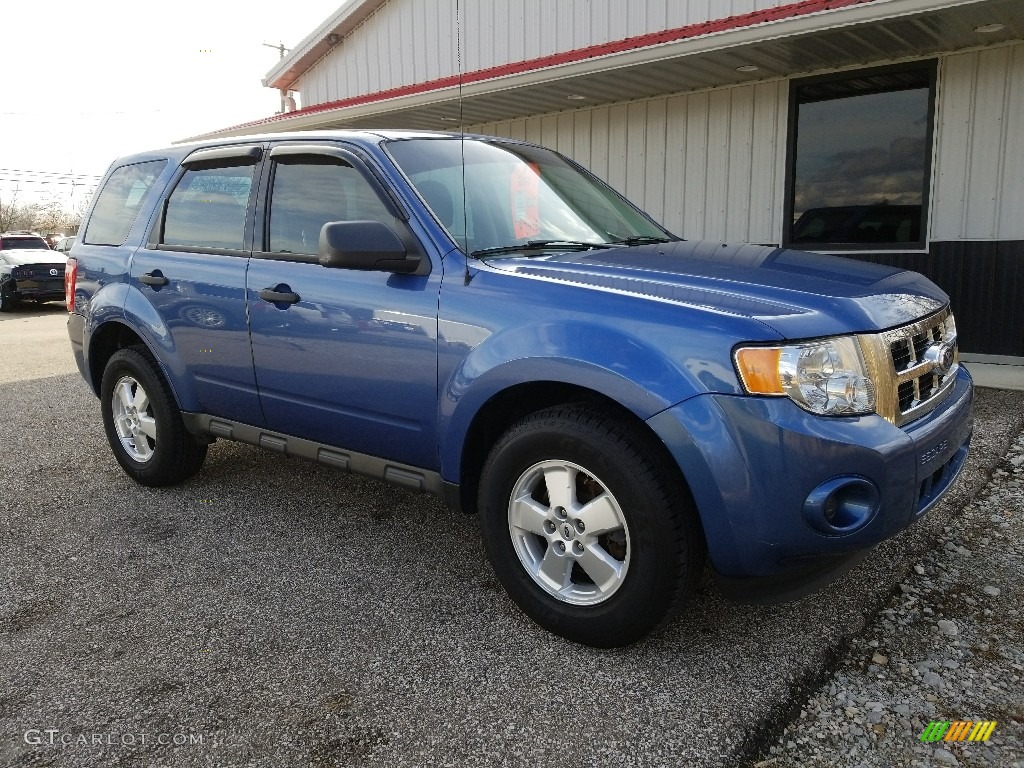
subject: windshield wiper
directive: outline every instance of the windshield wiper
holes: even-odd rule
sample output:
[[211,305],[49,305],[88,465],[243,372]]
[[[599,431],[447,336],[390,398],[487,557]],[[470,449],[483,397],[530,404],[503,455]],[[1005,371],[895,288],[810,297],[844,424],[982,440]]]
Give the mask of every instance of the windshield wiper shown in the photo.
[[492,247],[473,251],[471,257],[478,257],[514,253],[531,250],[546,250],[579,251],[608,248],[612,246],[605,243],[596,243],[580,241],[554,240],[532,240],[525,243]]
[[613,241],[612,245],[623,245],[631,247],[640,245],[665,243],[670,242],[669,238],[654,236],[631,236],[621,240]]

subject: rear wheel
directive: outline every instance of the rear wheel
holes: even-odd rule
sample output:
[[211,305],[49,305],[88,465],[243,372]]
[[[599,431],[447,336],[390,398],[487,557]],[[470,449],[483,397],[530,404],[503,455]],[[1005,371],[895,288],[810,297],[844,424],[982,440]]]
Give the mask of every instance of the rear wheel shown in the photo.
[[153,486],[172,485],[191,477],[201,468],[207,452],[207,445],[198,441],[186,431],[170,388],[152,357],[141,348],[128,348],[117,351],[110,359],[104,371],[101,386],[101,410],[108,441],[118,462],[129,476],[142,485]]
[[541,626],[568,639],[598,647],[621,646],[638,640],[675,614],[692,594],[704,562],[704,542],[700,525],[685,489],[678,487],[677,475],[641,430],[625,421],[576,406],[562,406],[535,413],[512,427],[495,445],[481,475],[480,505],[486,550],[498,576],[514,601]]
[[18,302],[13,293],[13,284],[9,281],[2,281],[0,284],[0,312],[8,312],[13,310],[16,306]]

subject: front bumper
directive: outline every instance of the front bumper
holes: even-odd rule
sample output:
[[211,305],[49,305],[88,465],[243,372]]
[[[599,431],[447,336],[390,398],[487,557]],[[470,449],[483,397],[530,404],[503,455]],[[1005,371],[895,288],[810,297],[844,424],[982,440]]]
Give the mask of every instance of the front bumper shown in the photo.
[[[651,418],[648,422],[671,451],[687,479],[705,530],[711,563],[730,596],[759,601],[800,596],[853,566],[856,556],[905,529],[940,499],[964,465],[971,436],[973,389],[969,375],[961,368],[952,391],[934,411],[900,429],[879,416],[828,418],[808,414],[786,398],[764,398],[711,394],[692,398]],[[808,499],[825,484],[847,478],[875,486],[878,495],[872,512],[848,531],[825,531],[808,523]]]

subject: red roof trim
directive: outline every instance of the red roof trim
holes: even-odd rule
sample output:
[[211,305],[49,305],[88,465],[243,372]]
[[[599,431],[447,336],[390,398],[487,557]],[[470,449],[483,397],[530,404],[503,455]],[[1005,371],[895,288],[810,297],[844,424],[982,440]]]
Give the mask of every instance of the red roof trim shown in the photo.
[[519,61],[465,73],[461,76],[454,75],[368,94],[315,105],[288,113],[275,115],[232,127],[241,128],[265,124],[294,117],[370,103],[457,86],[461,84],[473,83],[624,52],[806,15],[819,12],[875,2],[877,0],[799,0],[801,1],[778,7],[636,36],[549,55],[535,59]]

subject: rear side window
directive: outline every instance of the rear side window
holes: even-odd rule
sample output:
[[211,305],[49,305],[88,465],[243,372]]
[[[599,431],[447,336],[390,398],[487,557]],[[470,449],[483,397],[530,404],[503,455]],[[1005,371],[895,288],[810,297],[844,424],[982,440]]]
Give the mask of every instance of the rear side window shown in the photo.
[[120,167],[112,173],[100,192],[83,239],[84,243],[102,245],[119,245],[123,244],[142,204],[154,182],[166,165],[167,161],[157,160]]
[[244,238],[246,213],[256,165],[251,164],[237,166],[191,169],[186,171],[168,199],[161,245],[240,250],[244,249]]

